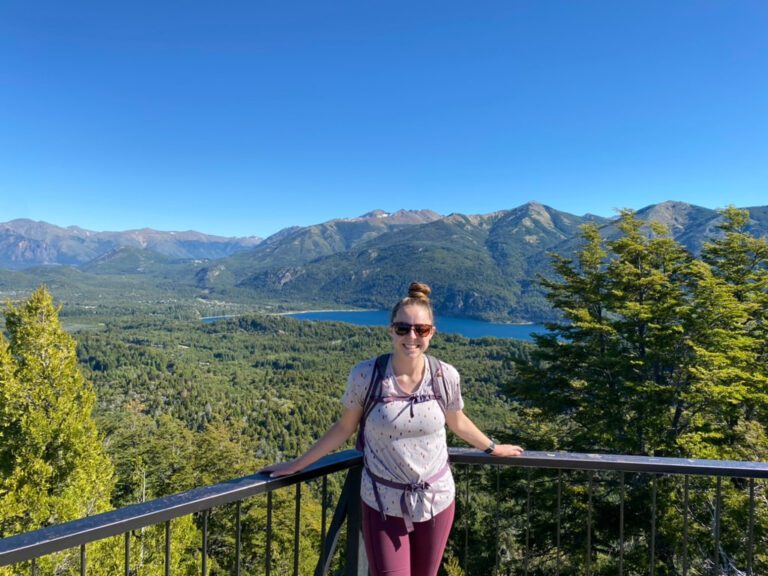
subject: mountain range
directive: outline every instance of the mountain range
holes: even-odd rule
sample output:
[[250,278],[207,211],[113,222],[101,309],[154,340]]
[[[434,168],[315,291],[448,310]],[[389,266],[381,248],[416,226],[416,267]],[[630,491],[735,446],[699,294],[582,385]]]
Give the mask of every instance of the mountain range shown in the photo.
[[[0,225],[0,281],[0,291],[22,290],[42,281],[67,288],[71,293],[88,287],[100,294],[112,288],[126,294],[126,287],[140,294],[152,290],[198,298],[307,305],[385,308],[416,278],[431,284],[437,313],[510,321],[539,321],[551,317],[551,311],[536,278],[550,273],[548,252],[570,255],[580,244],[579,228],[586,222],[597,223],[606,239],[618,236],[615,220],[593,215],[575,216],[532,201],[516,208],[482,215],[438,214],[429,210],[386,212],[377,209],[357,218],[337,219],[311,226],[286,228],[267,238],[227,238],[194,232],[161,232],[149,229],[120,232],[93,232],[76,227],[62,228],[41,222],[15,220]],[[717,211],[681,202],[670,201],[637,210],[637,217],[665,224],[673,237],[695,253],[717,232],[721,216]],[[752,232],[758,236],[768,234],[768,206],[749,208]]]
[[181,232],[163,232],[151,229],[134,230],[119,232],[94,232],[74,226],[63,228],[43,222],[21,219],[0,223],[0,269],[22,269],[40,265],[71,265],[78,266],[103,257],[113,251],[128,247],[151,251],[175,259],[205,259],[226,257],[239,251],[251,249],[260,243],[261,239],[256,237],[240,238],[226,238],[193,231]]

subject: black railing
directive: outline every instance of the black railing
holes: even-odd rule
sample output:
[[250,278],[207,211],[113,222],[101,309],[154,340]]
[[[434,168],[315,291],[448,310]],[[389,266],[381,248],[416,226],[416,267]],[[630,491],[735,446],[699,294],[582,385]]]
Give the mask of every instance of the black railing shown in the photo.
[[[355,519],[355,511],[349,511],[351,500],[348,495],[358,491],[362,459],[359,452],[351,450],[328,456],[299,473],[289,477],[271,478],[262,474],[256,474],[192,490],[31,532],[21,534],[0,540],[0,566],[28,563],[30,574],[37,574],[36,560],[44,556],[80,546],[80,572],[85,575],[87,564],[86,545],[115,536],[123,535],[125,550],[124,572],[131,575],[130,550],[132,532],[146,527],[165,524],[165,573],[169,573],[171,565],[171,520],[196,513],[202,514],[201,570],[203,575],[208,575],[208,515],[212,509],[234,503],[236,518],[235,573],[240,574],[241,531],[240,526],[240,504],[246,499],[262,494],[267,494],[267,543],[265,569],[266,575],[271,573],[271,540],[272,492],[291,485],[296,487],[296,510],[294,539],[298,540],[301,505],[301,487],[303,483],[318,478],[323,478],[323,491],[327,489],[327,478],[329,474],[347,470],[348,474],[331,529],[340,526],[344,515]],[[357,548],[357,531],[350,530],[347,546]],[[327,542],[338,540],[338,534],[328,539],[323,528],[321,547],[325,552]],[[294,546],[294,574],[298,574],[298,547]],[[323,527],[327,508],[323,506]]]
[[[763,516],[768,512],[765,484],[757,481],[768,478],[768,463],[634,456],[530,451],[515,459],[490,458],[473,450],[450,449],[453,464],[494,466],[497,470],[494,483],[490,477],[472,487],[472,469],[457,475],[457,496],[460,500],[457,515],[459,532],[451,537],[461,542],[464,574],[485,574],[607,574],[623,576],[630,573],[723,576],[753,576],[768,574],[764,557],[761,571],[755,568],[755,552],[765,550],[768,539],[764,533],[758,545],[756,533],[757,501],[764,502]],[[496,490],[491,499],[496,508],[492,521],[497,535],[501,535],[499,507],[510,494],[519,501],[513,511],[520,515],[507,523],[515,528],[521,553],[505,569],[500,565],[498,537],[493,565],[472,569],[473,559],[469,551],[483,548],[470,546],[470,521],[461,521],[461,515],[472,515],[472,499],[479,490]],[[673,510],[679,519],[678,549],[662,558],[657,546],[661,519],[659,506],[660,482],[666,482],[665,495],[677,500],[665,510]],[[729,526],[730,545],[739,549],[727,549],[722,539],[725,495],[724,479],[729,480],[730,502],[734,502],[733,493],[739,495],[744,504],[743,526]],[[632,569],[627,566],[628,528],[632,528],[636,538],[640,525],[646,547],[642,563],[634,555]],[[519,468],[516,477],[507,477],[507,487],[500,482],[499,468]],[[634,514],[631,520],[625,514],[631,491],[635,497]],[[597,542],[597,528],[611,535]],[[536,493],[546,509],[532,505]],[[637,511],[637,494],[642,498],[639,521]],[[564,532],[566,519],[569,529],[579,534]],[[705,512],[706,527],[702,521],[702,508]],[[601,554],[602,567],[595,566]]]
[[[450,459],[457,471],[457,526],[452,537],[453,548],[460,551],[465,574],[472,572],[470,553],[471,476],[478,465],[482,470],[495,472],[495,492],[491,499],[497,508],[493,517],[499,535],[501,521],[499,510],[508,491],[513,490],[520,501],[516,531],[521,553],[513,560],[515,574],[593,574],[593,570],[605,570],[605,557],[610,556],[610,573],[623,575],[626,569],[627,535],[625,534],[627,491],[643,487],[647,573],[653,575],[664,560],[658,556],[658,483],[674,477],[676,495],[674,506],[679,513],[682,548],[674,551],[674,566],[667,565],[662,572],[686,576],[706,573],[755,575],[755,549],[763,549],[764,542],[756,543],[755,522],[758,499],[764,499],[763,484],[756,481],[768,478],[768,463],[526,451],[521,458],[507,459],[485,455],[475,450],[450,449]],[[212,510],[233,503],[235,505],[233,574],[241,574],[241,502],[256,495],[267,494],[267,535],[264,574],[272,573],[272,495],[275,490],[294,485],[295,519],[293,573],[299,575],[298,545],[302,506],[302,485],[318,478],[322,483],[322,520],[315,575],[329,574],[346,523],[343,565],[340,569],[345,576],[366,574],[367,566],[360,539],[360,507],[358,498],[362,461],[359,451],[334,453],[294,476],[273,479],[257,474],[201,488],[0,540],[0,566],[14,566],[14,573],[38,574],[38,559],[62,551],[79,548],[80,574],[87,574],[87,545],[118,535],[124,538],[124,574],[131,574],[131,534],[150,526],[165,526],[164,559],[165,574],[171,573],[171,520],[197,513],[201,515],[200,572],[208,576],[209,516]],[[743,536],[735,540],[741,549],[729,550],[721,539],[724,499],[723,478],[742,495],[745,508]],[[325,516],[329,474],[347,471],[342,489],[329,526]],[[604,514],[607,505],[615,515],[610,547],[598,541],[596,513]],[[707,558],[694,557],[688,545],[695,522],[698,530],[696,542],[706,542],[712,547]],[[705,539],[691,500],[704,498],[710,518]],[[567,518],[564,500],[578,492],[580,516],[576,523]],[[497,538],[493,573],[508,573]],[[524,476],[512,486],[501,482],[501,470],[518,469],[517,475]],[[543,521],[540,506],[533,506],[536,496],[552,504]],[[581,532],[578,538],[563,531],[564,523]],[[704,491],[700,478],[715,484]],[[603,568],[594,565],[602,554]],[[604,518],[599,525],[605,531]],[[584,545],[576,555],[577,545]]]

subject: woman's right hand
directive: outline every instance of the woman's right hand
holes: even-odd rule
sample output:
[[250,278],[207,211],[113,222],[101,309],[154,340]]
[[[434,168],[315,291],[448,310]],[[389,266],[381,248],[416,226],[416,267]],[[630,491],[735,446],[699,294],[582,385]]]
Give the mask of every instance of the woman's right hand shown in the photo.
[[284,462],[271,464],[257,471],[257,473],[269,473],[271,478],[292,475],[302,470],[303,468],[297,464],[297,460],[296,459]]
[[309,466],[327,454],[341,446],[352,434],[356,430],[362,414],[362,407],[346,407],[339,420],[304,454],[292,460],[281,463],[270,464],[261,469],[257,473],[270,473],[270,477],[276,477],[294,474]]

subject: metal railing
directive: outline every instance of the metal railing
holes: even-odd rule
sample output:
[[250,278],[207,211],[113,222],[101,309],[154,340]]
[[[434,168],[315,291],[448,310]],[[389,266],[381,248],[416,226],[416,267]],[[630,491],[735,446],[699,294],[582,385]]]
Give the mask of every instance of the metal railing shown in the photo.
[[[478,470],[496,481],[490,500],[495,503],[494,528],[500,536],[505,495],[513,492],[518,500],[515,537],[519,543],[519,555],[513,559],[514,573],[535,574],[605,573],[625,574],[628,542],[634,537],[626,532],[643,522],[647,574],[679,574],[686,576],[703,573],[756,575],[755,566],[757,501],[765,495],[761,479],[768,478],[768,463],[526,451],[522,457],[510,459],[489,456],[474,450],[452,448],[448,451],[456,473],[458,508],[451,548],[459,552],[465,575],[472,572],[470,549],[472,497],[478,498],[470,486]],[[241,502],[258,495],[267,494],[267,529],[264,574],[270,574],[272,561],[271,538],[272,492],[294,485],[295,516],[293,574],[299,575],[298,548],[302,484],[318,478],[322,483],[322,517],[315,575],[329,574],[346,523],[346,535],[341,572],[346,575],[365,575],[367,566],[361,544],[359,490],[362,462],[361,453],[351,450],[330,455],[294,476],[272,479],[259,473],[0,540],[0,566],[23,567],[23,573],[38,574],[38,559],[51,554],[79,547],[79,573],[87,574],[87,545],[116,535],[124,538],[124,574],[131,575],[131,533],[144,527],[165,525],[164,574],[171,573],[171,520],[193,514],[201,514],[200,571],[205,576],[209,574],[209,514],[214,508],[235,504],[234,574],[241,575]],[[658,550],[659,482],[675,478],[672,506],[665,509],[679,512],[681,550]],[[736,539],[739,550],[727,550],[723,538],[725,478],[731,493],[739,493],[744,516],[743,537]],[[327,476],[346,471],[347,475],[329,526],[326,518]],[[647,500],[641,515],[630,520],[625,513],[630,493],[641,493]],[[495,543],[493,573],[512,573],[504,566],[499,536]],[[711,544],[708,558],[692,557],[688,540]],[[611,507],[615,517],[607,521],[612,543],[599,542],[598,530],[606,531],[606,519],[595,517]],[[695,506],[703,502],[710,515],[706,533],[702,535],[700,518],[696,518]],[[518,479],[502,481],[502,474],[517,473]],[[570,510],[578,510],[578,522],[567,516]],[[715,483],[710,489],[702,489],[701,480]],[[545,510],[535,504],[535,498],[548,503]],[[565,524],[579,535],[564,531]],[[728,526],[731,540],[734,526]]]
[[[270,478],[263,474],[256,474],[188,491],[69,522],[6,538],[0,540],[0,566],[29,564],[29,574],[37,575],[37,560],[44,556],[73,548],[80,547],[80,574],[87,574],[87,558],[86,545],[115,536],[123,535],[125,540],[124,574],[131,575],[130,556],[131,533],[142,528],[165,524],[165,541],[164,574],[171,574],[171,520],[197,513],[202,513],[201,571],[203,575],[208,575],[208,515],[212,509],[236,503],[235,574],[241,574],[239,558],[241,547],[240,503],[249,498],[262,494],[267,494],[267,544],[265,573],[271,574],[271,537],[272,493],[281,488],[296,486],[295,539],[298,539],[301,505],[301,487],[303,483],[318,478],[322,479],[323,499],[325,503],[328,475],[347,470],[348,474],[331,527],[337,533],[326,538],[325,530],[327,509],[323,507],[321,545],[324,552],[327,544],[336,544],[340,525],[346,517],[357,518],[353,505],[356,501],[348,496],[359,491],[359,482],[362,459],[360,452],[350,450],[328,456],[299,473],[288,477]],[[358,550],[358,531],[349,530],[348,548]],[[298,547],[294,546],[294,573],[298,575]],[[350,553],[350,565],[355,564]],[[325,557],[319,563],[325,564]]]
[[[467,574],[592,574],[672,574],[684,576],[754,576],[768,574],[765,557],[759,571],[755,565],[755,552],[765,550],[768,534],[762,533],[759,544],[756,526],[758,498],[763,504],[764,519],[768,509],[764,479],[768,478],[768,463],[618,455],[528,451],[518,459],[489,458],[472,450],[451,449],[451,461],[456,464],[493,466],[496,470],[495,483],[488,480],[470,490],[473,475],[470,469],[456,475],[458,507],[457,514],[459,533],[452,536],[453,540],[463,540],[463,570]],[[472,514],[472,498],[484,490],[495,491],[491,499],[495,507],[491,522],[495,525],[489,532],[496,535],[495,561],[492,566],[473,566],[470,551],[483,548],[469,546],[471,523],[460,518]],[[499,556],[500,525],[499,508],[511,493],[519,504],[511,509],[519,515],[506,523],[515,527],[520,554],[512,560],[513,570],[503,569]],[[730,550],[723,539],[726,491],[731,504],[740,499],[742,525],[729,525]],[[665,513],[666,529],[671,524],[678,529],[676,550],[659,550],[659,540],[670,541],[669,535],[660,535],[662,509]],[[515,478],[507,477],[507,487],[500,480],[499,469],[518,472]],[[637,534],[643,536],[642,562],[637,562]],[[633,493],[635,497],[633,518],[629,518],[627,509]],[[629,541],[633,539],[633,564],[628,566]],[[534,502],[536,495],[546,508],[543,512]],[[602,530],[602,541],[598,541],[598,529]],[[666,487],[663,492],[658,488],[663,481]],[[678,516],[669,522],[670,512]],[[663,493],[665,497],[664,507],[660,501]],[[637,494],[641,499],[638,513]]]

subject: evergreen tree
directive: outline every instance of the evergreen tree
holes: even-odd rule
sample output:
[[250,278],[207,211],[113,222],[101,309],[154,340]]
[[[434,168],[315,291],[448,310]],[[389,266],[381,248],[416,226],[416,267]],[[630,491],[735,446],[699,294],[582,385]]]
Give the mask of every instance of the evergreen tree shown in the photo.
[[[624,235],[609,244],[613,257],[607,266],[609,282],[612,325],[620,341],[616,358],[620,363],[621,396],[628,452],[655,455],[674,455],[677,451],[676,441],[679,434],[679,421],[685,406],[684,396],[691,383],[689,375],[692,353],[683,326],[688,309],[687,290],[691,259],[690,254],[669,236],[665,227],[657,223],[648,223],[648,231],[632,211],[622,211],[618,227]],[[601,409],[616,410],[609,403]]]
[[563,280],[559,281],[541,279],[542,283],[548,290],[548,296],[554,307],[562,311],[563,321],[547,323],[548,333],[534,335],[537,346],[531,356],[532,362],[525,359],[517,360],[521,376],[513,385],[513,395],[530,400],[551,419],[567,413],[573,425],[568,430],[568,435],[543,448],[563,448],[574,449],[578,447],[607,445],[613,439],[624,435],[618,432],[623,428],[620,409],[613,412],[619,419],[605,422],[606,430],[612,431],[606,436],[591,425],[597,415],[594,411],[607,404],[615,407],[620,400],[619,396],[617,339],[610,315],[610,293],[604,263],[607,254],[597,226],[589,223],[581,229],[585,243],[575,260],[553,254],[553,267]]
[[[0,454],[0,538],[98,513],[107,509],[112,488],[112,466],[104,451],[101,439],[91,415],[95,400],[94,391],[78,369],[74,339],[62,329],[51,294],[42,286],[21,304],[6,306],[5,316],[8,341],[3,337],[0,343],[0,433],[3,439]],[[71,561],[66,556],[58,555],[48,561],[65,565]]]
[[551,302],[563,315],[563,321],[547,324],[550,334],[535,337],[538,348],[532,354],[533,362],[520,364],[521,377],[515,387],[515,394],[530,400],[551,416],[568,415],[574,426],[558,447],[576,450],[604,450],[625,453],[668,454],[674,451],[678,414],[669,408],[682,407],[691,353],[681,326],[687,303],[685,297],[690,255],[655,224],[647,234],[633,212],[623,211],[617,225],[624,235],[605,246],[595,225],[583,227],[584,245],[574,260],[555,256],[553,265],[561,280],[543,281]]
[[18,436],[20,419],[18,412],[18,404],[16,400],[21,394],[19,384],[15,374],[14,363],[9,350],[7,341],[4,337],[0,337],[0,479],[8,477],[14,466],[14,453],[12,441]]
[[[643,225],[630,210],[622,212],[617,226],[623,235],[603,244],[595,227],[584,229],[585,244],[576,261],[556,258],[554,264],[561,280],[546,282],[551,303],[564,314],[564,322],[551,324],[552,335],[537,338],[538,349],[531,354],[532,363],[520,366],[520,378],[512,390],[551,417],[566,417],[574,423],[571,434],[562,436],[559,448],[673,456],[746,459],[764,458],[768,450],[763,422],[768,414],[766,371],[766,318],[768,314],[768,247],[764,239],[754,238],[745,230],[748,220],[746,212],[726,208],[722,236],[706,245],[702,260],[694,259],[657,224]],[[655,547],[658,573],[672,573],[679,562],[681,488],[672,485],[659,491],[656,502],[659,524]],[[749,502],[742,482],[734,481],[723,486],[723,497],[730,505],[723,515],[719,564],[728,571],[745,565],[740,527],[747,521]],[[646,509],[650,491],[648,477],[639,476],[626,486],[626,537],[628,542],[645,542]],[[702,481],[690,498],[691,518],[689,549],[707,550],[714,488]],[[627,546],[626,565],[646,572],[648,558],[641,548]],[[594,573],[616,573],[612,559],[595,551]],[[594,495],[595,517],[611,507],[610,496]],[[614,528],[595,525],[595,537],[610,543]],[[705,552],[691,566],[704,570],[711,557]],[[756,530],[762,530],[768,518],[759,512]],[[754,565],[764,567],[765,557],[757,554]]]
[[706,244],[701,258],[712,267],[713,275],[727,284],[735,306],[741,307],[741,313],[722,328],[731,332],[733,338],[738,338],[740,354],[738,363],[742,373],[740,377],[744,388],[738,400],[742,419],[754,427],[766,421],[768,406],[768,240],[764,237],[758,238],[749,233],[749,212],[731,206],[722,210],[723,221],[720,226],[721,236]]

